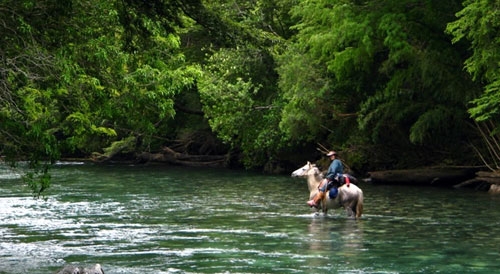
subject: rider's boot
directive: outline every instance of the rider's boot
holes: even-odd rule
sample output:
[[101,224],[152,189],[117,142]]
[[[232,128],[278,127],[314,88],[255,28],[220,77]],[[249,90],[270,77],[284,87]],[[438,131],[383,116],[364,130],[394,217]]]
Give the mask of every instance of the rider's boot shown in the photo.
[[318,207],[319,203],[325,196],[325,192],[319,191],[312,200],[308,201],[307,204],[311,207]]

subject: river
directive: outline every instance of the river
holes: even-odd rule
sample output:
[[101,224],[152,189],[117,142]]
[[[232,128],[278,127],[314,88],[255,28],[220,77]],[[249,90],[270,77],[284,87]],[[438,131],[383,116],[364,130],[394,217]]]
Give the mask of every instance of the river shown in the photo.
[[43,199],[33,199],[20,180],[18,174],[4,167],[0,168],[0,273],[53,273],[66,264],[89,265],[100,262],[106,274],[121,273],[434,273],[494,273],[500,269],[500,197],[481,192],[428,187],[396,186],[377,186],[367,183],[359,183],[365,194],[364,216],[359,220],[348,219],[342,210],[333,211],[326,217],[314,215],[305,203],[308,197],[305,179],[230,170],[156,166],[97,165],[72,163],[61,163],[52,169],[52,185]]

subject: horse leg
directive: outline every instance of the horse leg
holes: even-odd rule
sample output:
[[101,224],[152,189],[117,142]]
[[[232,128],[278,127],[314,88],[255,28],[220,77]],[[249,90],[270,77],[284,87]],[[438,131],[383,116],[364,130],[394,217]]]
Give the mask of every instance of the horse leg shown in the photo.
[[353,201],[344,201],[342,204],[342,206],[345,210],[347,214],[348,217],[354,217],[356,214],[356,203]]
[[352,207],[348,205],[349,206],[345,206],[345,207],[348,217],[354,217],[355,213],[355,212]]
[[320,214],[320,208],[318,207],[312,207],[313,211],[314,211],[314,215],[317,216]]
[[362,214],[363,210],[363,202],[362,200],[358,200],[356,207],[356,218],[360,218]]

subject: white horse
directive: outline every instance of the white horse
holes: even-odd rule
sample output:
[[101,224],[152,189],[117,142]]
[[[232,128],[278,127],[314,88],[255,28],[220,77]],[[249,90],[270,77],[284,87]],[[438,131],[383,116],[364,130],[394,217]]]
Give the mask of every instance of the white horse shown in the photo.
[[[322,211],[326,216],[328,209],[334,209],[342,207],[347,211],[348,216],[357,218],[361,217],[363,209],[363,193],[361,189],[352,183],[342,185],[338,189],[338,194],[334,199],[330,199],[329,193],[326,193],[325,197],[321,202]],[[307,178],[308,187],[310,192],[310,200],[314,197],[318,191],[318,188],[323,178],[323,176],[319,169],[308,161],[307,164],[293,172],[291,176],[294,177],[303,177]]]

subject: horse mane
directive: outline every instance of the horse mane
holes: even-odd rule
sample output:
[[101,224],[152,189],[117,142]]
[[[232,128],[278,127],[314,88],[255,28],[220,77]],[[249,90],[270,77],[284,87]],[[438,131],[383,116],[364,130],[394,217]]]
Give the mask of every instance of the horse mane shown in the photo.
[[311,167],[318,170],[318,172],[314,174],[316,179],[318,180],[316,181],[320,181],[324,178],[324,174],[316,164],[312,164]]

